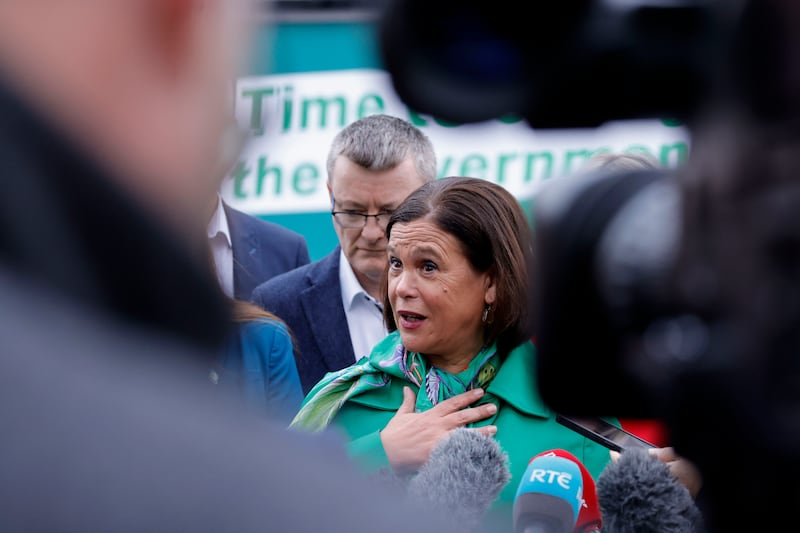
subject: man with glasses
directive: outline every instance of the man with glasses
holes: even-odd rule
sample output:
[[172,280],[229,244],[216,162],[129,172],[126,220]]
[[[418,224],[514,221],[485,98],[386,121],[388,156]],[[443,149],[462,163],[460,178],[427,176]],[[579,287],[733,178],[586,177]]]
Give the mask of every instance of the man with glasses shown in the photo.
[[392,212],[413,190],[436,177],[436,159],[433,145],[424,133],[405,120],[384,114],[366,116],[348,125],[334,137],[327,159],[328,185],[333,223],[340,244],[331,253],[322,259],[278,276],[258,286],[253,293],[253,301],[285,320],[295,335],[297,348],[296,358],[304,393],[308,392],[326,373],[344,368],[369,353],[374,344],[387,335],[382,315],[381,277],[387,263],[385,227]]

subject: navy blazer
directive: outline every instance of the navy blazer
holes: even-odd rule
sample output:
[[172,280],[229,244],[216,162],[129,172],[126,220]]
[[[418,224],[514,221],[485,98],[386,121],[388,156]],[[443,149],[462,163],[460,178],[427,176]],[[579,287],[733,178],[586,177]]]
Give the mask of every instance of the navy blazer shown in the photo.
[[305,238],[300,234],[278,225],[234,209],[223,202],[223,206],[227,217],[232,245],[234,266],[233,270],[234,298],[248,301],[255,287],[277,275],[309,263],[310,258]]
[[304,395],[328,372],[339,370],[354,363],[355,358],[342,300],[339,276],[340,246],[320,260],[275,277],[257,287],[252,296],[252,301],[263,308],[271,311],[286,322],[295,337],[295,357]]

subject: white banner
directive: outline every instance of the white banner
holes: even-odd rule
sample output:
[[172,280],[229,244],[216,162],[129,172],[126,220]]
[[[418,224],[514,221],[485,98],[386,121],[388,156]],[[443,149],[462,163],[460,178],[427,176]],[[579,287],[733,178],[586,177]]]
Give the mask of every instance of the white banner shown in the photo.
[[319,212],[330,209],[325,183],[327,178],[325,166],[328,148],[335,134],[346,125],[368,114],[385,113],[409,119],[429,136],[436,148],[439,176],[465,175],[483,178],[502,184],[518,197],[530,197],[542,182],[572,173],[595,152],[646,152],[668,167],[678,166],[688,158],[689,137],[684,127],[666,125],[659,120],[613,122],[596,129],[576,130],[531,130],[524,122],[508,123],[497,120],[479,124],[451,125],[412,112],[396,97],[387,72],[380,70],[359,69],[243,78],[238,81],[236,96],[236,120],[251,135],[240,161],[224,184],[223,194],[232,205],[252,214]]

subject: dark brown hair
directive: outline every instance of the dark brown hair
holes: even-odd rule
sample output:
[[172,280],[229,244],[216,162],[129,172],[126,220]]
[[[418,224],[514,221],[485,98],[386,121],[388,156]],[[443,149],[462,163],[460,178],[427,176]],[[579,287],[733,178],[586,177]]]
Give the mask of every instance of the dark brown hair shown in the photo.
[[236,299],[230,299],[233,309],[233,318],[235,322],[246,322],[260,320],[272,320],[280,322],[284,322],[279,317],[253,303],[247,301]]
[[[496,300],[491,312],[494,318],[485,324],[485,343],[497,342],[498,351],[503,357],[516,346],[531,337],[528,315],[528,268],[531,252],[531,234],[527,219],[518,201],[502,186],[477,178],[452,176],[427,183],[410,194],[394,212],[387,226],[386,235],[390,239],[393,224],[411,222],[425,218],[440,229],[456,238],[461,245],[461,251],[475,270],[492,276],[496,289]],[[388,295],[388,267],[382,278],[382,291],[384,295],[384,316],[389,332],[397,329]]]

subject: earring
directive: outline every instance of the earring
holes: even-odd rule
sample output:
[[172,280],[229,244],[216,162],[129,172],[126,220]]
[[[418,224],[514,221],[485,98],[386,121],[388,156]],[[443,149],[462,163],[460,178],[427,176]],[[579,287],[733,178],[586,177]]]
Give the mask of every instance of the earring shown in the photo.
[[482,322],[486,324],[491,324],[493,320],[493,316],[491,321],[489,318],[489,314],[491,310],[491,306],[489,304],[485,304],[482,315]]

